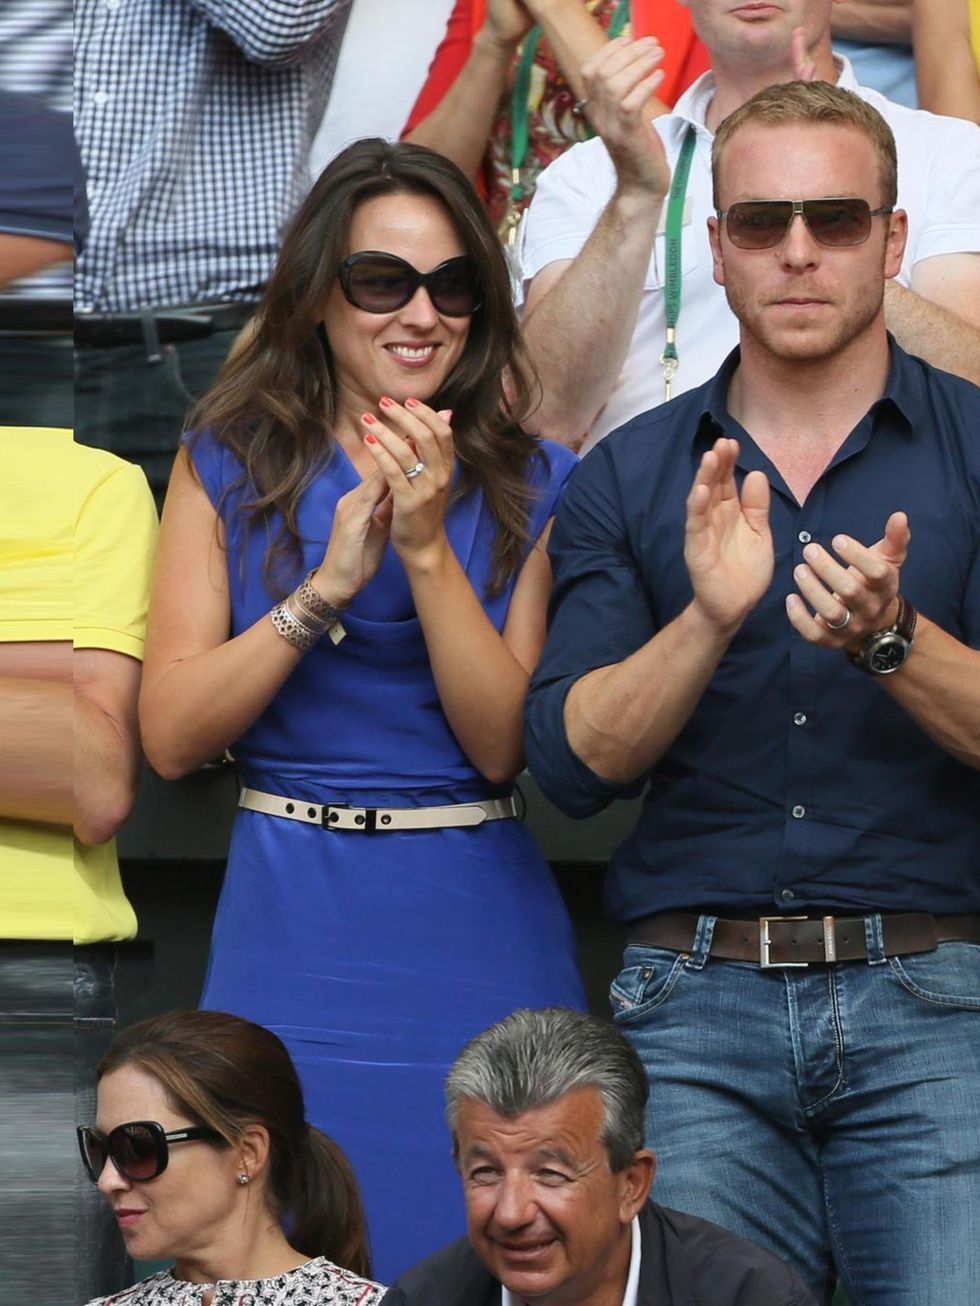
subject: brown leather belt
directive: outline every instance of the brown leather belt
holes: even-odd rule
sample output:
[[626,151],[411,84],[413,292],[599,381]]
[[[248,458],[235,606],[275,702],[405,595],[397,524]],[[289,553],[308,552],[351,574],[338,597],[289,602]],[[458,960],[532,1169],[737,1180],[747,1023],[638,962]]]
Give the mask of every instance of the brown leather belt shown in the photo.
[[[808,965],[867,959],[864,918],[827,916],[814,918],[778,916],[746,920],[716,920],[709,955],[722,959],[752,962],[764,968]],[[927,913],[882,915],[882,929],[885,955],[892,956],[932,951],[939,943],[954,941],[980,942],[980,915],[970,914],[937,916]],[[669,912],[650,915],[627,925],[628,943],[692,953],[700,916],[691,913]]]

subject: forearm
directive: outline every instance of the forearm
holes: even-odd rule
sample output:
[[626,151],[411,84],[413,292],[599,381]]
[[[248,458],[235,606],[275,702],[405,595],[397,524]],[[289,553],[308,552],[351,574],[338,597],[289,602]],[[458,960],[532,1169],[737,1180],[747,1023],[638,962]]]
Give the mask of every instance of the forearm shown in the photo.
[[304,654],[276,632],[267,615],[238,636],[214,648],[173,662],[169,667],[157,670],[148,656],[140,699],[140,722],[146,758],[164,779],[177,779],[221,755],[256,721],[297,665]]
[[130,813],[138,781],[140,755],[132,734],[125,726],[82,695],[76,694],[74,700],[73,765],[73,791],[74,795],[73,826],[75,835],[82,844],[98,845],[113,837]]
[[27,276],[51,264],[70,260],[73,255],[72,245],[63,242],[35,237],[0,233],[0,287],[9,281]]
[[490,621],[451,547],[445,543],[423,560],[405,562],[443,711],[464,752],[478,771],[494,784],[508,783],[523,767],[522,712],[530,675],[505,644]]
[[[586,98],[587,90],[582,77],[582,65],[607,43],[608,37],[580,0],[526,0],[527,6],[534,16],[556,57],[565,79],[578,99]],[[667,106],[655,97],[650,98],[648,115],[651,119],[669,111]]]
[[274,65],[293,62],[301,58],[338,23],[342,21],[350,7],[351,0],[278,0],[273,7],[265,0],[190,0],[190,4],[196,9],[215,27],[229,36],[245,57],[253,62]]
[[960,376],[976,384],[980,384],[980,330],[953,313],[893,281],[885,281],[885,309],[886,325],[902,348],[937,367]]
[[576,447],[614,387],[629,349],[663,199],[650,194],[616,192],[580,253],[557,282],[529,312],[524,322],[525,338],[541,378],[543,402],[526,424],[531,432]]
[[831,21],[832,35],[845,39],[877,44],[899,43],[908,44],[912,42],[912,0],[847,0],[847,4],[834,6]]
[[917,86],[920,107],[935,113],[960,117],[980,124],[980,74],[972,51],[967,0],[914,0],[914,37]]
[[920,614],[912,650],[905,664],[894,674],[875,678],[884,690],[910,714],[924,731],[942,748],[967,766],[980,770],[980,652],[964,645]]
[[481,167],[500,98],[505,89],[516,46],[511,44],[502,45],[481,32],[476,35],[468,60],[436,108],[406,136],[406,140],[432,149],[456,163],[467,176],[474,177]]
[[2,677],[0,681],[0,818],[71,825],[73,816],[72,763],[72,687],[69,681]]
[[693,601],[675,620],[624,661],[592,671],[574,685],[565,702],[564,724],[569,745],[578,757],[599,777],[611,783],[627,784],[648,772],[679,735],[701,698],[737,629],[722,631],[707,621]]

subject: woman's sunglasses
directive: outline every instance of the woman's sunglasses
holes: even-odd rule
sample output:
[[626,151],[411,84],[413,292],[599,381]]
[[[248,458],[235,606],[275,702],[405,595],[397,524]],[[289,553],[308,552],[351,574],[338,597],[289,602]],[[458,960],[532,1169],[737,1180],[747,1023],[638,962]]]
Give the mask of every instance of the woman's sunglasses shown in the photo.
[[117,1126],[104,1136],[92,1128],[79,1126],[77,1132],[81,1155],[88,1177],[97,1184],[107,1159],[111,1159],[119,1174],[130,1181],[141,1182],[155,1178],[167,1168],[169,1157],[169,1146],[176,1143],[201,1139],[224,1142],[223,1136],[211,1127],[195,1126],[168,1132],[159,1123],[152,1121],[134,1121]]
[[447,316],[459,317],[472,315],[482,304],[475,265],[470,256],[465,255],[446,260],[425,275],[399,257],[379,251],[363,251],[352,254],[344,260],[339,269],[339,279],[344,294],[352,305],[370,313],[382,314],[396,311],[406,305],[413,297],[420,286],[425,288],[436,311]]
[[871,233],[871,218],[893,212],[892,206],[883,206],[872,210],[866,200],[858,198],[827,198],[802,200],[754,200],[735,203],[726,210],[716,210],[716,217],[726,220],[728,236],[732,244],[741,249],[760,250],[776,247],[784,237],[795,215],[800,214],[815,240],[827,247],[851,247],[865,242]]

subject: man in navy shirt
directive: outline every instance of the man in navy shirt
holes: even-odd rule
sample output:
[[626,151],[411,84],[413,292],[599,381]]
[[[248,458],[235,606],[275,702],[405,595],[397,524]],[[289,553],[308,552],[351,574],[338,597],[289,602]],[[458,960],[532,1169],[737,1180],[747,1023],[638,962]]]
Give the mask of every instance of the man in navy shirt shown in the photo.
[[527,745],[530,767],[547,795],[568,813],[585,816],[650,782],[637,829],[612,858],[606,906],[628,926],[625,967],[611,989],[616,1019],[642,1056],[650,1078],[649,1141],[659,1156],[661,1199],[764,1244],[795,1265],[825,1301],[837,1272],[861,1303],[967,1306],[980,1280],[980,531],[980,390],[904,354],[885,333],[882,288],[901,263],[906,215],[895,210],[895,144],[876,110],[830,84],[799,82],[762,91],[725,121],[713,147],[716,217],[709,221],[715,274],[740,322],[740,346],[712,381],[626,426],[593,451],[575,475],[557,515],[550,546],[555,581],[550,634],[528,698]]

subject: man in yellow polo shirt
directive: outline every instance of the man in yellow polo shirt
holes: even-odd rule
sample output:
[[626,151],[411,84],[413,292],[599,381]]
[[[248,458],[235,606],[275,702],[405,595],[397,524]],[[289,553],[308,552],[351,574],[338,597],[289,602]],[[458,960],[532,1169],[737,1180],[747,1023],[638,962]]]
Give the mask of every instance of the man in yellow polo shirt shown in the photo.
[[[92,1067],[111,1036],[114,1020],[111,944],[134,936],[137,920],[122,888],[113,836],[130,811],[140,764],[136,711],[147,604],[157,521],[143,471],[103,451],[75,444],[68,430],[0,427],[0,1029],[0,1118],[12,1123],[0,1145],[0,1169],[5,1174],[0,1209],[8,1253],[0,1269],[0,1300],[80,1301],[122,1285],[126,1259],[117,1239],[109,1240],[97,1194],[84,1190],[72,1149],[73,1118],[92,1119]],[[39,1261],[37,1237],[55,1232]]]

